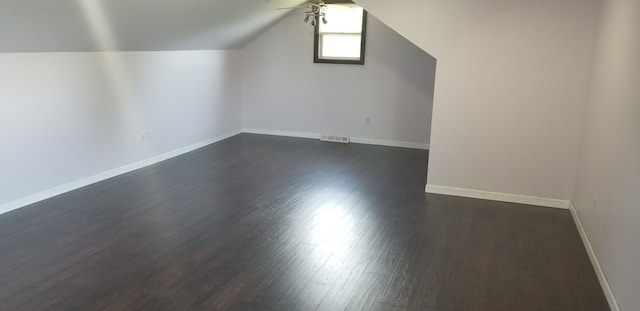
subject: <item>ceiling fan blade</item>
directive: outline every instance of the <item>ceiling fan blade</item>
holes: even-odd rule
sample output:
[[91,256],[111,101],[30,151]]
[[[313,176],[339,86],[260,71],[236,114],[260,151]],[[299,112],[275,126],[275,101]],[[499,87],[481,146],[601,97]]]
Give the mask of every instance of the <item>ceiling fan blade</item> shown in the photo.
[[358,5],[349,0],[334,0],[316,1],[310,0],[298,6],[288,7],[277,8],[277,10],[289,10],[305,8],[310,8],[308,9],[314,8],[319,9],[327,6],[328,5],[336,6],[353,7]]
[[277,10],[284,10],[295,9],[306,8],[309,6],[307,5],[303,5],[301,6],[291,7],[287,7],[277,8]]
[[352,1],[348,0],[325,0],[321,2],[323,2],[328,5],[330,4],[333,5],[354,5],[356,4]]
[[326,4],[330,2],[333,3],[354,3],[348,0],[335,0],[331,1],[315,0],[309,0],[298,6],[292,7],[278,8],[279,10],[286,9],[310,8],[314,7],[317,8],[326,7]]

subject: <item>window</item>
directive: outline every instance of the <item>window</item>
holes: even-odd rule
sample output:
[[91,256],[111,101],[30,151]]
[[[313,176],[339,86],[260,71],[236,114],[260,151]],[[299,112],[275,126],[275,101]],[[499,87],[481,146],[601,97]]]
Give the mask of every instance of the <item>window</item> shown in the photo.
[[364,64],[366,25],[366,21],[367,13],[360,7],[355,6],[329,5],[323,9],[327,23],[318,20],[315,26],[314,55],[314,63]]

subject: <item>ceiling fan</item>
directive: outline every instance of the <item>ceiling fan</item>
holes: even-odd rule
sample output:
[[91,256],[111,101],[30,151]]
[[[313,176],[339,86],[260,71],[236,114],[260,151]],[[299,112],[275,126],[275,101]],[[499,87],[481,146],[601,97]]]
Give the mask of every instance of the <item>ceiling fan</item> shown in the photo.
[[298,6],[292,7],[279,8],[280,10],[291,9],[299,9],[304,8],[309,9],[303,13],[305,14],[304,22],[314,26],[321,20],[325,25],[328,22],[325,15],[324,10],[328,4],[332,5],[336,5],[351,6],[355,4],[349,0],[309,0],[304,3]]

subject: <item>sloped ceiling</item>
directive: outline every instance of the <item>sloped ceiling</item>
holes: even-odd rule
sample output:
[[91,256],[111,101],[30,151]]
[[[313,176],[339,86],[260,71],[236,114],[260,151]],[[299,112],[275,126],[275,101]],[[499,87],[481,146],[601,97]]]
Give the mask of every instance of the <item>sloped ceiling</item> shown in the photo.
[[0,0],[0,52],[103,51],[206,50],[241,48],[291,11],[276,8],[300,5],[305,0]]

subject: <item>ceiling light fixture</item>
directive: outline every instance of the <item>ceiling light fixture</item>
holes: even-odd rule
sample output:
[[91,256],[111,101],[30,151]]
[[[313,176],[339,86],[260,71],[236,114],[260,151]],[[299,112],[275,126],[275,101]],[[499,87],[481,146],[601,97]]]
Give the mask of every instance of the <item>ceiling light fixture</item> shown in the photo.
[[[325,9],[327,5],[324,0],[307,0],[304,4],[295,7],[291,7],[277,8],[280,10],[285,10],[306,8],[304,22],[312,26],[316,26],[321,20],[323,24],[327,24],[328,22],[325,15]],[[352,7],[356,5],[352,2],[354,1],[346,0],[331,0],[330,5]]]
[[311,6],[311,7],[310,11],[305,12],[305,16],[304,21],[305,23],[309,23],[311,26],[315,26],[317,22],[321,20],[325,25],[328,22],[325,16],[324,10],[324,6]]
[[[304,13],[305,15],[304,22],[309,24],[314,27],[321,19],[324,24],[328,23],[325,17],[324,9],[327,5],[325,4],[323,0],[308,0],[310,1],[298,8],[306,8],[309,10]],[[291,8],[281,8],[284,9],[292,9],[297,7],[293,7]]]

